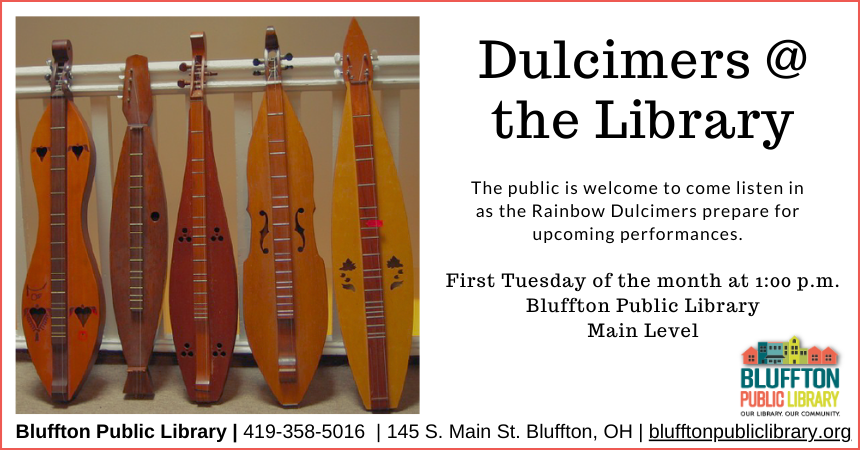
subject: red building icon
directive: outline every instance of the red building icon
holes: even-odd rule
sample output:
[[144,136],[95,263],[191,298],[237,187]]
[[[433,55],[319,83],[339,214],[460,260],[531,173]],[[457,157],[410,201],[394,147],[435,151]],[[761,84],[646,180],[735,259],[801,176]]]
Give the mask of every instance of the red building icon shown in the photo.
[[821,350],[814,346],[809,349],[808,356],[808,364],[822,364]]
[[822,356],[822,360],[821,364],[837,364],[837,353],[829,347],[828,347],[821,352]]
[[757,364],[757,350],[753,347],[751,347],[743,353],[743,364]]

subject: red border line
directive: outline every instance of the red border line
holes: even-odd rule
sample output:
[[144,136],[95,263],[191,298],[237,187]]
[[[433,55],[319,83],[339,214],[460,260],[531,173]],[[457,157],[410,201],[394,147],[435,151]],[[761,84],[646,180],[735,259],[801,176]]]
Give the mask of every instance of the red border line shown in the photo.
[[[736,3],[746,3],[742,0],[715,0],[707,1],[695,0],[688,2],[681,0],[666,0],[659,2],[650,2],[646,0],[623,0],[619,1],[609,0],[600,0],[609,3]],[[858,224],[860,224],[860,76],[858,76],[858,150]],[[852,0],[836,0],[832,3],[858,3],[858,27],[860,27],[860,1]],[[858,280],[860,280],[860,227],[858,227]],[[858,75],[860,75],[860,28],[858,28]],[[2,158],[0,158],[0,205],[2,205]],[[0,448],[4,448],[2,438],[2,408],[0,408]],[[0,365],[0,405],[2,405],[2,369]],[[2,3],[19,3],[19,1],[0,2],[0,22],[2,22]],[[4,336],[2,328],[2,308],[0,308],[0,336]],[[781,3],[796,3],[804,2],[804,0],[788,0]],[[855,356],[857,360],[857,373],[860,373],[860,357]],[[0,254],[2,254],[2,229],[0,229]],[[426,3],[459,3],[430,0]],[[2,78],[0,78],[0,102],[2,102]],[[0,345],[0,362],[2,362],[3,345]],[[517,0],[494,0],[498,2],[513,2]],[[858,431],[860,431],[860,414],[858,414]],[[858,348],[860,348],[860,332],[858,332]],[[778,0],[762,0],[766,2],[781,2]],[[0,108],[0,123],[2,123],[2,108]],[[2,223],[2,208],[0,208],[0,223]],[[858,305],[860,305],[860,290],[858,290]],[[860,389],[858,389],[858,404],[860,404]],[[0,127],[0,141],[2,141],[2,127]],[[2,278],[0,278],[0,292],[2,292]],[[860,310],[858,310],[858,324],[860,324]],[[384,2],[394,2],[397,0],[380,0]],[[553,0],[550,2],[562,2],[565,0]],[[2,61],[0,61],[0,73],[2,73]],[[2,36],[0,36],[0,46],[2,46]],[[618,448],[637,448],[635,447],[614,447]],[[154,0],[147,0],[143,2],[154,2]],[[855,441],[860,436],[854,436]],[[484,2],[491,0],[478,0]],[[204,1],[202,0],[190,0],[194,1]],[[711,448],[721,448],[719,447],[707,447]],[[578,3],[577,0],[571,3]]]

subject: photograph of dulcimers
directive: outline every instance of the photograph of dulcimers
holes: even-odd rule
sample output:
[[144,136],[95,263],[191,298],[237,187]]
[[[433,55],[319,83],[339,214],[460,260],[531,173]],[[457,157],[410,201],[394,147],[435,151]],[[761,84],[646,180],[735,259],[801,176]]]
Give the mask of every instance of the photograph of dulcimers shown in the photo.
[[182,79],[178,83],[180,87],[190,86],[190,102],[187,159],[174,239],[169,288],[169,308],[177,357],[188,394],[193,401],[204,403],[218,401],[222,394],[229,368],[238,328],[238,298],[236,265],[214,158],[210,112],[206,103],[205,90],[207,78],[217,74],[209,72],[207,67],[205,34],[201,32],[191,33],[192,65],[182,64],[179,69],[184,72],[189,71],[190,81]]
[[150,127],[153,105],[147,57],[134,55],[127,58],[123,82],[122,110],[128,124],[120,153],[114,187],[111,215],[110,248],[110,272],[114,310],[123,352],[128,368],[123,392],[133,398],[148,397],[154,394],[148,367],[161,314],[167,264],[168,221],[164,185]]
[[266,77],[266,89],[253,130],[248,153],[248,212],[251,217],[250,253],[244,264],[243,302],[246,335],[254,357],[268,385],[282,406],[297,406],[302,399],[316,371],[326,339],[328,320],[328,304],[325,265],[317,251],[313,221],[315,206],[313,195],[313,163],[307,140],[282,85],[283,60],[291,60],[291,53],[282,57],[274,27],[268,27],[265,37],[265,57],[253,63],[266,66],[254,74]]
[[30,161],[38,205],[39,219],[36,243],[25,282],[22,305],[23,325],[28,350],[42,383],[54,401],[65,402],[72,400],[79,391],[97,356],[105,323],[103,286],[90,241],[87,222],[87,212],[95,166],[95,151],[89,130],[73,101],[71,92],[72,46],[69,40],[54,40],[52,46],[51,74],[47,77],[51,87],[50,102],[35,130],[30,153]]
[[365,408],[371,410],[397,409],[405,380],[412,337],[413,305],[412,253],[404,203],[396,168],[372,91],[373,67],[367,43],[357,21],[352,19],[343,48],[342,71],[346,87],[346,97],[335,167],[332,218],[333,275],[335,280],[336,298],[343,339],[352,373]]

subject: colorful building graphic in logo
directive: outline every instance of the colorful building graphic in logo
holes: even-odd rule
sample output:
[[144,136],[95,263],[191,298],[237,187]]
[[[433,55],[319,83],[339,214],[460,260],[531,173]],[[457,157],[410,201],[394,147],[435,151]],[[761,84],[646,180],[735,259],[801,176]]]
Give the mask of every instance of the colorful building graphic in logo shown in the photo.
[[814,346],[810,348],[801,348],[799,339],[795,336],[787,342],[758,342],[757,347],[751,347],[743,353],[743,363],[749,365],[753,364],[766,365],[796,365],[819,364],[837,364],[837,353],[829,347],[822,351]]

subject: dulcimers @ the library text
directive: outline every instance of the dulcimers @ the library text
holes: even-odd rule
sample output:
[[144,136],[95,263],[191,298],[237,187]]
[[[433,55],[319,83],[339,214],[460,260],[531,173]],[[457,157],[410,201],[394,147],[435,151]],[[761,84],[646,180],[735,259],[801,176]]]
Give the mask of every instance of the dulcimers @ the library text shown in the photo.
[[22,310],[24,331],[28,349],[42,383],[54,401],[65,402],[72,400],[79,391],[95,361],[101,341],[105,320],[105,301],[102,283],[88,234],[87,213],[95,166],[95,150],[89,131],[72,99],[71,89],[72,47],[69,40],[55,40],[52,44],[51,74],[48,78],[51,88],[50,102],[35,131],[30,151],[30,162],[38,204],[39,220],[36,244],[25,281]]
[[342,70],[346,88],[346,97],[335,167],[332,219],[332,239],[334,288],[343,338],[352,372],[365,408],[372,410],[397,409],[405,380],[412,337],[413,305],[413,272],[411,244],[404,205],[396,168],[372,91],[374,69],[366,41],[357,21],[353,18],[344,44]]
[[179,80],[180,87],[190,86],[190,101],[187,160],[174,239],[170,274],[169,305],[173,336],[177,357],[188,394],[193,401],[204,403],[217,401],[221,397],[228,372],[238,327],[238,299],[236,266],[214,158],[210,112],[206,104],[205,89],[207,78],[216,75],[207,69],[205,34],[200,31],[191,34],[193,60],[191,66],[183,63],[179,70],[189,71],[190,81]]
[[113,195],[110,237],[111,286],[115,316],[124,356],[128,365],[127,376],[123,392],[134,398],[152,396],[154,393],[148,367],[161,314],[167,265],[168,216],[164,185],[150,127],[153,105],[147,57],[134,55],[127,58],[123,84],[122,110],[128,123],[118,163]]

